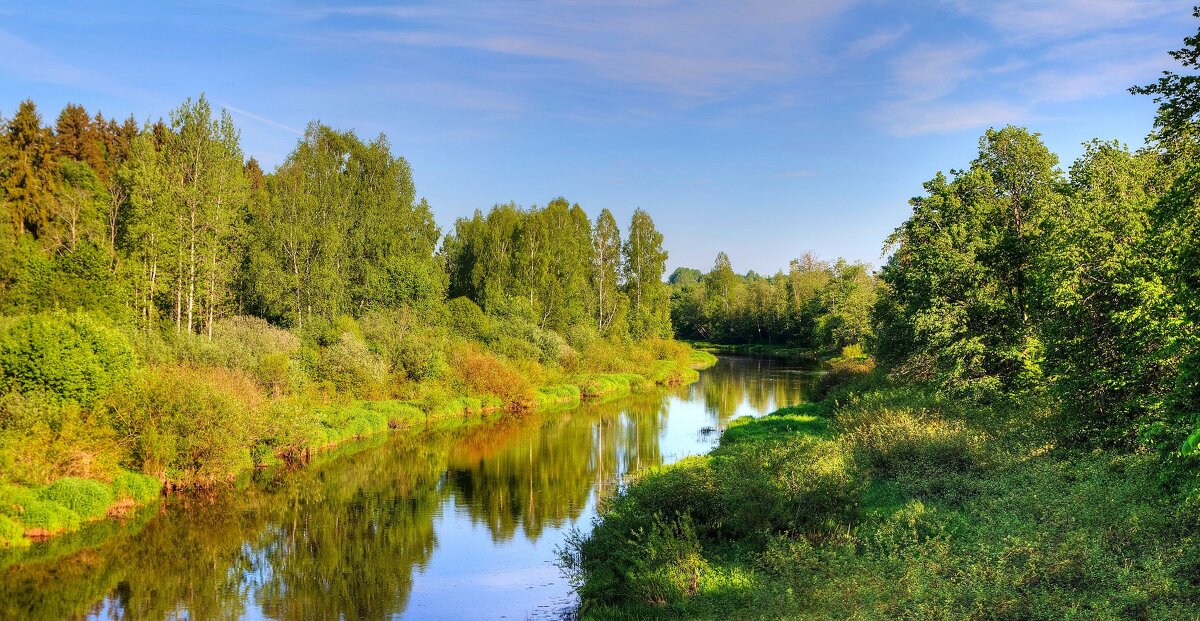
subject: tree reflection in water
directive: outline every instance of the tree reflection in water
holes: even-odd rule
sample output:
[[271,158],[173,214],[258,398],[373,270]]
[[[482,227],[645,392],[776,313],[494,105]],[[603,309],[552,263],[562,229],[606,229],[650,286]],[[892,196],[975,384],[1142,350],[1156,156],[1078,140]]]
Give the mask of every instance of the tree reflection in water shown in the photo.
[[[801,400],[808,382],[795,366],[768,360],[724,358],[697,383],[673,393],[656,392],[564,411],[503,419],[448,431],[396,434],[367,441],[375,446],[346,448],[298,472],[259,473],[255,480],[210,498],[179,498],[124,523],[108,522],[23,550],[0,554],[0,618],[57,619],[82,617],[142,619],[178,618],[383,619],[405,612],[414,589],[414,571],[425,572],[438,547],[464,544],[438,540],[438,520],[457,515],[486,529],[496,549],[521,537],[548,560],[554,555],[548,540],[573,524],[586,524],[597,498],[614,494],[623,475],[681,456],[677,445],[664,457],[668,422],[693,426],[685,452],[707,451],[698,431],[705,426],[724,426],[733,415],[765,412]],[[702,407],[703,419],[687,418],[682,412],[690,407]],[[451,568],[470,580],[471,565]]]

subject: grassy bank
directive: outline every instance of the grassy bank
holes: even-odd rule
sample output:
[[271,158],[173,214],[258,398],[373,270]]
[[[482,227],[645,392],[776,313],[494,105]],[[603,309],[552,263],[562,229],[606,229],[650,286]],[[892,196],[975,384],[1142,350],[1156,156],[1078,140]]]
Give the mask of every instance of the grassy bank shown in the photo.
[[[364,322],[348,320],[314,343],[258,320],[242,318],[223,324],[212,341],[190,335],[171,340],[127,333],[92,315],[53,313],[0,319],[0,419],[0,546],[24,546],[35,540],[75,530],[87,522],[125,514],[169,491],[223,487],[248,472],[271,465],[299,466],[319,453],[392,429],[410,433],[477,420],[485,413],[519,413],[695,381],[698,368],[716,360],[674,341],[614,342],[583,334],[574,347],[556,335],[517,323],[473,339],[453,336],[454,322],[439,326],[403,324],[401,315]],[[527,335],[540,348],[523,350],[512,333]]]
[[1200,602],[1200,534],[1196,508],[1162,489],[1162,463],[1150,455],[1059,449],[1039,431],[1052,409],[1031,399],[983,406],[934,397],[931,391],[869,379],[826,388],[825,400],[786,408],[759,420],[734,420],[714,452],[643,473],[605,509],[592,535],[578,537],[564,550],[563,564],[579,586],[585,618],[828,619],[1192,619]]

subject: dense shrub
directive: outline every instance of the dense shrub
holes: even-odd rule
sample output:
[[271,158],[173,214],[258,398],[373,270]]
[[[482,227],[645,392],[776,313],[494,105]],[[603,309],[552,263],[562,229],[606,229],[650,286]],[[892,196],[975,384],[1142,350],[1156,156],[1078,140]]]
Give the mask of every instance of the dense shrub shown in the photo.
[[152,500],[160,494],[162,485],[160,481],[152,477],[138,473],[122,470],[113,478],[112,487],[115,498],[119,499],[128,498],[140,503]]
[[450,327],[456,335],[476,340],[486,341],[492,337],[494,326],[492,321],[475,302],[464,296],[460,296],[447,301],[447,311]]
[[0,480],[28,485],[45,484],[64,476],[72,476],[107,479],[115,472],[121,453],[111,428],[91,409],[86,409],[73,402],[60,402],[43,393],[24,394],[14,392],[0,396]]
[[253,381],[241,374],[221,369],[150,369],[111,397],[108,406],[113,424],[118,434],[131,440],[129,462],[136,470],[183,484],[207,485],[228,479],[239,471],[251,465],[250,449],[263,434],[265,405],[263,395]]
[[298,353],[301,346],[300,339],[290,332],[274,326],[262,319],[248,316],[237,316],[217,321],[213,331],[213,341],[223,356],[223,366],[241,370],[254,375],[261,386],[276,395],[282,395],[303,383],[297,368],[291,362],[291,357]]
[[447,339],[441,330],[420,320],[413,312],[406,309],[398,309],[393,311],[370,313],[360,321],[363,335],[372,351],[386,363],[390,372],[410,381],[421,382],[442,378],[447,372],[446,355]]
[[128,340],[119,332],[93,316],[81,313],[71,314],[56,312],[47,314],[18,316],[0,322],[0,381],[5,389],[25,392],[42,391],[57,399],[73,401],[88,405],[135,369],[136,359]]
[[534,404],[534,393],[533,388],[522,375],[501,360],[473,346],[461,346],[453,352],[452,365],[455,376],[463,385],[469,395],[477,396],[492,395],[500,397],[508,408],[517,410],[529,408]]
[[319,379],[329,383],[333,388],[361,398],[378,398],[387,393],[387,370],[383,361],[370,351],[363,340],[349,332],[344,332],[336,343],[325,348],[322,353],[319,365]]

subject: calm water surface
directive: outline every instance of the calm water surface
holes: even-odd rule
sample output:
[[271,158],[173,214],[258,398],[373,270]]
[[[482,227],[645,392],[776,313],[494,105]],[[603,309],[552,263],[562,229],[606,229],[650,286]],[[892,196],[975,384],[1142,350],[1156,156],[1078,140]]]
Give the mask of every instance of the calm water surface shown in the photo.
[[213,500],[177,499],[126,522],[101,524],[0,559],[0,617],[39,619],[569,619],[576,600],[554,564],[555,550],[572,528],[589,529],[598,499],[613,494],[624,474],[710,450],[726,422],[741,415],[757,416],[802,400],[813,375],[811,368],[769,359],[722,357],[696,384],[670,392],[657,392],[574,409],[421,434],[385,437],[295,473],[269,475]]

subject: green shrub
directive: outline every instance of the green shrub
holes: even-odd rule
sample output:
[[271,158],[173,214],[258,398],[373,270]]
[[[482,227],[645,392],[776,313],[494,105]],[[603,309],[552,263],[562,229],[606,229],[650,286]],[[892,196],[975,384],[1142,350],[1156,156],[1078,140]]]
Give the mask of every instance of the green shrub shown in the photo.
[[541,387],[537,389],[536,396],[537,403],[539,407],[547,407],[557,405],[577,403],[581,398],[581,392],[578,386],[571,384],[561,384],[559,385]]
[[464,296],[459,296],[447,301],[447,308],[450,326],[455,334],[475,340],[490,340],[494,329],[492,321],[475,302]]
[[[708,565],[701,553],[701,544],[687,516],[671,518],[653,515],[643,524],[623,533],[608,530],[597,533],[585,540],[576,535],[560,553],[560,564],[579,586],[579,594],[586,604],[627,604],[658,606],[674,604],[696,593],[700,580]],[[580,582],[578,576],[587,575],[587,582]]]
[[253,465],[250,450],[267,434],[268,426],[264,419],[266,408],[263,395],[255,383],[242,374],[222,369],[175,368],[149,370],[109,399],[108,407],[113,427],[119,435],[130,439],[130,464],[136,470],[155,476],[168,478],[175,484],[204,486],[228,480],[236,473]]
[[325,349],[322,353],[319,365],[319,378],[332,384],[336,390],[361,398],[379,397],[386,391],[387,371],[383,362],[370,350],[362,339],[346,331],[339,340]]
[[82,521],[78,514],[65,506],[53,501],[42,498],[37,489],[10,485],[0,485],[0,513],[19,523],[26,529],[42,529],[50,533],[54,533],[77,529]]
[[121,453],[111,428],[91,409],[85,409],[73,402],[62,402],[44,393],[23,394],[12,392],[0,397],[0,480],[30,485],[45,484],[64,476],[105,479],[115,474]]
[[420,320],[415,313],[407,309],[373,312],[363,317],[360,323],[364,337],[370,349],[385,362],[389,371],[402,378],[417,382],[422,382],[442,378],[448,370],[445,354],[447,339],[443,331]]
[[84,520],[96,519],[104,516],[107,510],[115,500],[112,488],[102,483],[92,480],[73,477],[66,477],[60,479],[43,489],[40,493],[41,499],[63,506],[77,514]]
[[888,409],[871,412],[866,420],[846,420],[844,424],[859,463],[882,476],[888,476],[900,472],[921,473],[940,476],[971,471],[980,465],[983,455],[977,441],[959,424],[927,416],[905,409]]
[[93,316],[82,313],[69,314],[56,312],[47,314],[19,316],[0,322],[0,381],[5,389],[26,392],[44,392],[58,399],[74,401],[87,406],[128,375],[136,367],[136,359],[129,341],[119,332]]

